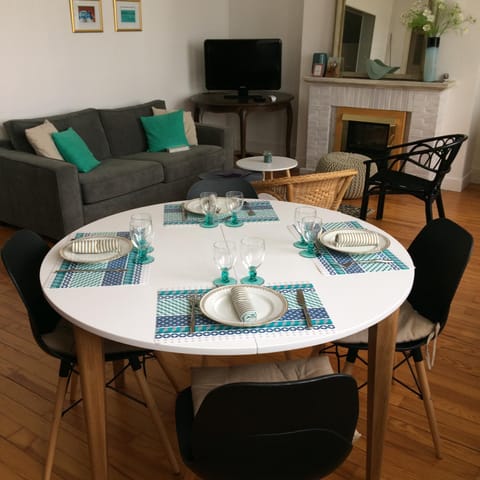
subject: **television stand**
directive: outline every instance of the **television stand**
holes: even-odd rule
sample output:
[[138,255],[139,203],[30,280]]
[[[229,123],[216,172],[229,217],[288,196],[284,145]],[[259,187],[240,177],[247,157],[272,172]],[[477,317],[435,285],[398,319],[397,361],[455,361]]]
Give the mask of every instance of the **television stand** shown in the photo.
[[[190,99],[194,105],[194,120],[199,123],[204,112],[221,113],[235,113],[239,116],[240,130],[240,158],[247,157],[246,144],[247,118],[249,112],[270,112],[284,110],[287,116],[285,145],[286,143],[286,156],[290,157],[291,149],[291,136],[293,120],[292,102],[294,98],[291,94],[280,92],[274,92],[275,97],[275,101],[271,101],[268,96],[272,92],[259,92],[246,97],[237,95],[228,95],[219,92],[215,93],[203,93],[192,96]],[[262,100],[255,100],[255,98],[261,98]]]

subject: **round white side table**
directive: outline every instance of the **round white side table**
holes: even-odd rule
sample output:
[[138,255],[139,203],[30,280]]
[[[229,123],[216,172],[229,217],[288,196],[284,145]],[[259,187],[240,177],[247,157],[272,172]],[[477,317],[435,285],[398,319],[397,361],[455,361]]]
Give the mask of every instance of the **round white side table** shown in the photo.
[[286,176],[290,176],[290,169],[294,168],[299,164],[296,160],[288,157],[276,156],[272,156],[272,162],[268,163],[264,162],[263,156],[253,156],[251,157],[247,157],[237,160],[236,165],[241,168],[248,170],[262,172],[264,179],[267,173],[268,178],[273,178],[273,172],[282,171],[286,171]]

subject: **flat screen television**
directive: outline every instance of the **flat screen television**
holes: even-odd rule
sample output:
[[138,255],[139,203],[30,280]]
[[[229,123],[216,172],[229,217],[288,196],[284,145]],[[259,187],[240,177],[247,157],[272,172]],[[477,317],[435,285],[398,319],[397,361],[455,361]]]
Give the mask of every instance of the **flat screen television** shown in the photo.
[[205,39],[204,44],[205,78],[205,85],[207,90],[233,90],[237,92],[238,97],[249,97],[249,90],[277,90],[281,88],[282,59],[282,44],[281,39]]

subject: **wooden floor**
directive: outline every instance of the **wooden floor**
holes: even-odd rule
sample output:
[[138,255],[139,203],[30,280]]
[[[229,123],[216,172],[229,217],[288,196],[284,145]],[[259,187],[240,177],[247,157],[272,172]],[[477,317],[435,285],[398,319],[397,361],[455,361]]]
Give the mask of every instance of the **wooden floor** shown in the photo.
[[[383,479],[480,480],[480,254],[476,248],[452,307],[449,322],[439,341],[435,368],[428,373],[443,444],[444,459],[435,458],[422,402],[406,390],[394,385],[392,389],[390,416],[386,438]],[[33,341],[24,308],[7,278],[2,264],[0,268],[0,480],[35,480],[41,477],[47,445],[47,438],[53,404],[58,363],[44,354]],[[113,392],[107,392],[110,475],[113,480],[173,479],[179,478],[169,473],[168,464],[147,411],[144,407]],[[65,416],[62,422],[54,468],[54,479],[89,479],[89,462],[81,404]],[[383,221],[370,220],[396,237],[407,247],[424,223],[423,204],[406,196],[387,200]],[[448,216],[469,230],[480,245],[480,185],[474,185],[461,193],[445,192],[444,199]],[[173,443],[175,439],[173,414],[175,394],[155,363],[151,362],[148,369],[150,382],[165,416]],[[354,448],[349,458],[329,479],[363,480],[366,442],[364,436]],[[169,356],[166,360],[185,386],[189,383],[189,366],[199,364],[200,358]],[[366,391],[361,390],[361,414],[358,429],[365,434]],[[13,229],[0,225],[0,246],[13,233]],[[129,373],[126,386],[132,391],[136,390],[134,378]],[[356,373],[360,378],[365,376],[365,368],[357,367]],[[307,355],[309,351],[298,351],[296,355]],[[242,361],[256,361],[251,356]]]

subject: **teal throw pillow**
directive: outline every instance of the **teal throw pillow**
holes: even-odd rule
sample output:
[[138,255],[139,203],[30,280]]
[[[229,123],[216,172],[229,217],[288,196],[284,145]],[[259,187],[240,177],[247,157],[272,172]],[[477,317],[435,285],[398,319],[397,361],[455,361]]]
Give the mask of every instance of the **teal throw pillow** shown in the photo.
[[140,117],[142,123],[146,134],[148,146],[148,151],[153,152],[157,152],[176,147],[184,146],[188,146],[188,142],[185,133],[183,117],[184,113],[182,109],[174,112],[156,116]]
[[94,156],[82,138],[70,127],[66,130],[60,132],[52,133],[52,138],[65,161],[76,165],[79,172],[86,173],[97,167],[100,163]]

